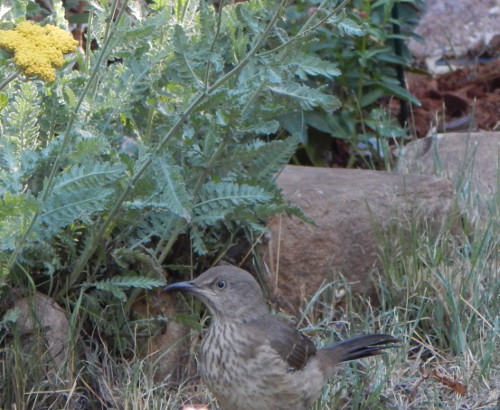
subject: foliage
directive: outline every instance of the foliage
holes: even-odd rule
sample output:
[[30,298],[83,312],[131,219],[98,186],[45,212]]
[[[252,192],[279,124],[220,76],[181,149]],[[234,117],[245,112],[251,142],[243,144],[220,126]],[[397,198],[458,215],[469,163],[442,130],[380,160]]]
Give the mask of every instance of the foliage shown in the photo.
[[[164,266],[180,269],[220,257],[239,233],[262,233],[264,220],[278,212],[286,211],[300,216],[300,211],[284,202],[274,179],[296,150],[298,138],[273,139],[279,127],[278,117],[285,112],[318,110],[333,111],[340,103],[329,91],[310,80],[321,77],[330,79],[340,74],[334,64],[307,53],[307,44],[326,20],[335,18],[335,25],[350,24],[334,0],[325,0],[323,7],[330,12],[307,19],[295,33],[288,33],[284,18],[287,4],[269,0],[258,0],[215,8],[204,1],[183,0],[174,2],[152,2],[150,7],[130,2],[90,1],[86,15],[87,32],[81,49],[58,70],[54,83],[46,83],[19,72],[7,51],[0,51],[0,163],[0,291],[4,297],[16,286],[24,295],[37,291],[50,296],[71,312],[74,336],[83,329],[108,341],[111,349],[122,353],[132,344],[132,331],[127,325],[130,308],[141,289],[150,289],[165,282]],[[9,30],[41,9],[29,0],[13,0],[3,4],[1,30]],[[53,0],[52,8],[36,15],[46,17],[44,22],[67,28],[61,0]]]
[[[332,18],[333,27],[328,25],[319,28],[314,41],[310,42],[306,50],[308,55],[336,63],[340,72],[330,83],[333,92],[342,102],[342,107],[334,113],[314,110],[286,115],[282,124],[293,134],[301,136],[309,163],[324,165],[329,163],[324,157],[324,151],[331,151],[332,137],[344,140],[350,148],[351,156],[343,165],[351,166],[363,156],[379,158],[388,155],[387,145],[391,140],[404,137],[406,133],[397,120],[390,115],[381,106],[380,102],[389,97],[394,97],[413,104],[420,104],[400,83],[396,70],[397,65],[409,69],[411,65],[411,58],[403,43],[411,37],[417,37],[410,30],[416,23],[421,0],[382,0],[376,1],[354,0],[349,3],[342,21],[338,22],[339,16]],[[300,0],[287,10],[291,31],[306,13],[322,14],[326,12],[313,0]],[[395,40],[400,40],[402,49],[400,55],[395,51]],[[396,19],[392,13],[394,7],[398,7],[400,17]],[[393,25],[399,26],[402,31],[398,34],[393,32]],[[303,119],[300,121],[290,121],[290,116]]]

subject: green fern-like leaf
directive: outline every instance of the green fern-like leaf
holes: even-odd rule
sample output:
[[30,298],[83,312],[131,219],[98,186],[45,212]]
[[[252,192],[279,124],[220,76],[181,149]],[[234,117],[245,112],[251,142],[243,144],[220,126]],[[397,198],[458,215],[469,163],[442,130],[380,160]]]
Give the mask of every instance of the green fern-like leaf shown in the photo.
[[141,212],[131,211],[125,213],[126,219],[122,220],[127,229],[129,234],[126,240],[128,246],[136,246],[140,244],[145,244],[150,242],[152,238],[169,238],[173,233],[180,219],[177,215],[157,207],[142,206],[137,209]]
[[163,277],[163,268],[153,256],[143,250],[138,248],[134,249],[127,247],[116,248],[112,253],[112,256],[116,263],[123,269],[129,269],[131,265],[140,264],[142,274],[149,273],[158,277]]
[[350,18],[344,18],[339,22],[338,27],[342,34],[343,33],[344,33],[349,36],[361,36],[365,34],[365,33],[361,26],[360,26]]
[[252,13],[249,7],[243,4],[239,3],[235,8],[236,16],[238,20],[244,23],[246,27],[250,30],[255,34],[261,34],[265,26],[263,24],[265,23],[254,13]]
[[295,83],[288,83],[280,86],[269,86],[268,89],[274,93],[278,94],[290,99],[297,101],[301,108],[307,111],[312,110],[317,107],[321,107],[325,112],[331,112],[337,109],[340,105],[339,99],[331,95],[324,94],[319,90]]
[[165,203],[167,209],[185,219],[189,222],[192,204],[183,179],[181,168],[177,165],[172,157],[165,152],[163,155],[155,159],[153,163],[154,171],[156,176],[155,181],[157,185],[157,192],[159,192],[159,198],[160,202]]
[[237,207],[243,205],[251,205],[272,200],[273,196],[262,188],[248,185],[225,182],[218,183],[214,182],[209,182],[202,187],[200,194],[200,201],[194,207],[196,213],[198,217],[198,221],[203,218],[203,215],[212,218],[214,214],[226,215],[233,211]]
[[196,71],[200,64],[200,62],[192,58],[197,55],[190,52],[189,41],[184,29],[181,25],[176,25],[174,31],[174,51],[177,57],[177,69],[183,79],[191,78],[192,82],[198,87],[202,87],[203,83],[196,73]]
[[96,162],[81,166],[77,165],[73,167],[67,172],[59,175],[53,188],[53,192],[57,194],[71,193],[75,192],[77,193],[84,189],[90,189],[111,186],[119,179],[124,176],[125,166],[121,164],[113,164],[106,162]]
[[258,180],[272,180],[273,177],[284,168],[295,151],[299,142],[298,138],[291,137],[283,140],[277,140],[266,143],[255,143],[249,144],[240,148],[236,151],[236,156],[238,156],[244,164],[247,173]]
[[22,191],[25,180],[24,175],[25,173],[18,155],[15,151],[16,149],[15,145],[7,141],[0,141],[0,196],[8,192],[14,193]]
[[[169,215],[174,214],[188,221],[191,221],[192,201],[185,184],[181,167],[178,166],[172,156],[165,152],[155,158],[149,171],[147,180],[150,186],[146,195],[137,196],[124,204],[127,208],[134,209],[150,210],[155,209]],[[140,167],[143,159],[149,158],[145,155],[137,165]]]
[[41,232],[45,237],[70,224],[77,220],[81,220],[90,223],[90,215],[104,210],[111,197],[115,192],[115,183],[124,176],[125,166],[121,164],[101,163],[95,163],[82,166],[75,166],[65,173],[60,174],[56,179],[53,189],[44,206],[44,211],[40,216],[40,221],[45,225]]
[[95,130],[95,134],[82,130],[76,130],[79,135],[75,142],[75,149],[70,158],[76,163],[83,163],[87,161],[93,162],[95,158],[107,153],[112,149],[109,140],[103,136],[99,136],[99,131]]
[[27,265],[38,270],[43,270],[47,275],[51,275],[62,266],[58,256],[56,248],[46,241],[38,241],[31,243],[29,243],[22,247],[17,259],[21,263]]
[[259,122],[251,121],[244,121],[239,124],[236,128],[240,134],[261,135],[270,135],[276,132],[279,128],[279,122],[273,119],[269,121],[257,121]]
[[40,220],[44,225],[40,233],[45,237],[56,232],[61,228],[70,224],[78,220],[88,223],[92,223],[90,216],[95,213],[104,210],[109,199],[115,191],[109,188],[99,189],[83,189],[79,192],[52,195],[45,205],[45,211],[40,215]]
[[202,232],[196,228],[197,227],[193,225],[191,228],[190,233],[191,243],[194,250],[198,255],[204,255],[208,253],[207,248],[204,241]]
[[332,16],[328,19],[328,23],[332,25],[335,29],[339,31],[341,36],[361,36],[365,34],[365,30],[357,23],[347,16],[346,10],[344,8],[341,12]]
[[152,289],[157,287],[164,286],[166,282],[162,280],[140,276],[115,276],[104,281],[102,281],[84,284],[85,287],[94,287],[99,290],[111,293],[114,296],[122,301],[127,299],[124,289],[134,288],[147,289]]
[[163,280],[141,276],[115,276],[111,278],[104,281],[94,282],[91,285],[99,289],[104,290],[110,287],[131,288],[152,289],[157,287],[164,286],[166,282]]
[[13,250],[16,244],[16,239],[22,229],[29,219],[39,208],[39,206],[33,197],[28,194],[11,194],[10,192],[6,192],[0,200],[0,249],[7,250]]
[[336,64],[322,59],[312,54],[308,54],[301,52],[295,53],[287,53],[288,58],[286,62],[289,66],[292,72],[298,76],[302,80],[307,80],[309,76],[322,76],[330,79],[340,75],[340,71]]
[[39,128],[38,121],[40,114],[40,99],[38,95],[38,91],[34,82],[28,82],[22,83],[11,106],[11,110],[6,116],[6,133],[5,137],[11,142],[15,144],[16,150],[19,156],[24,150],[35,150],[39,144]]

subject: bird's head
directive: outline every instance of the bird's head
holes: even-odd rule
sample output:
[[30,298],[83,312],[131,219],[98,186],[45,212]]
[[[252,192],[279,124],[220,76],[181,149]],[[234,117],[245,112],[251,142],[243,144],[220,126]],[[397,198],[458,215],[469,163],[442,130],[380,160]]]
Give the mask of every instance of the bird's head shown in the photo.
[[166,292],[178,291],[191,293],[197,296],[209,309],[214,318],[221,320],[239,320],[250,321],[268,313],[268,310],[264,300],[262,292],[256,280],[247,272],[239,268],[232,266],[220,266],[209,269],[192,281],[175,283],[164,288]]

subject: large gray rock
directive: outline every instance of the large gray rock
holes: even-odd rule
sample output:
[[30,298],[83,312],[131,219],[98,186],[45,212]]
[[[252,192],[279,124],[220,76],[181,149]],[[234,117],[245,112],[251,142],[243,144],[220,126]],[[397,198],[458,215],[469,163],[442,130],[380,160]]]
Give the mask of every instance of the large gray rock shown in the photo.
[[[409,48],[413,56],[420,59],[457,58],[469,56],[473,58],[487,53],[494,55],[499,52],[500,18],[500,3],[496,0],[427,0],[426,9],[415,32],[425,39],[424,43],[411,39],[409,43]],[[446,63],[441,67],[446,69]]]
[[419,229],[425,230],[427,236],[437,235],[454,214],[454,194],[452,184],[448,180],[431,176],[407,175],[375,171],[287,166],[277,180],[285,197],[303,210],[306,215],[316,221],[316,226],[297,219],[283,216],[272,219],[268,226],[271,232],[269,240],[260,249],[268,271],[267,281],[272,295],[276,298],[279,305],[295,312],[303,300],[309,300],[326,280],[333,281],[343,276],[351,285],[354,291],[372,294],[373,287],[372,273],[374,267],[380,267],[379,245],[397,255],[401,244]]
[[491,211],[498,207],[500,200],[499,196],[500,190],[500,132],[483,132],[473,133],[457,133],[439,134],[414,141],[403,148],[399,156],[397,170],[404,173],[415,173],[440,176],[450,179],[460,193],[461,204],[465,205],[464,209],[470,209],[471,205],[482,213],[487,210]]

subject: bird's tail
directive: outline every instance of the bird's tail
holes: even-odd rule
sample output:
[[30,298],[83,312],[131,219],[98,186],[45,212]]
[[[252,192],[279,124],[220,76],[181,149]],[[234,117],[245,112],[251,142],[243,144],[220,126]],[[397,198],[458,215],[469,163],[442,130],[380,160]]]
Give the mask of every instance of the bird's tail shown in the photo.
[[374,334],[372,335],[360,336],[342,341],[331,345],[318,351],[318,353],[321,365],[326,373],[333,371],[333,367],[341,363],[367,357],[383,354],[385,349],[389,348],[400,347],[398,344],[401,340],[389,335],[383,334]]

